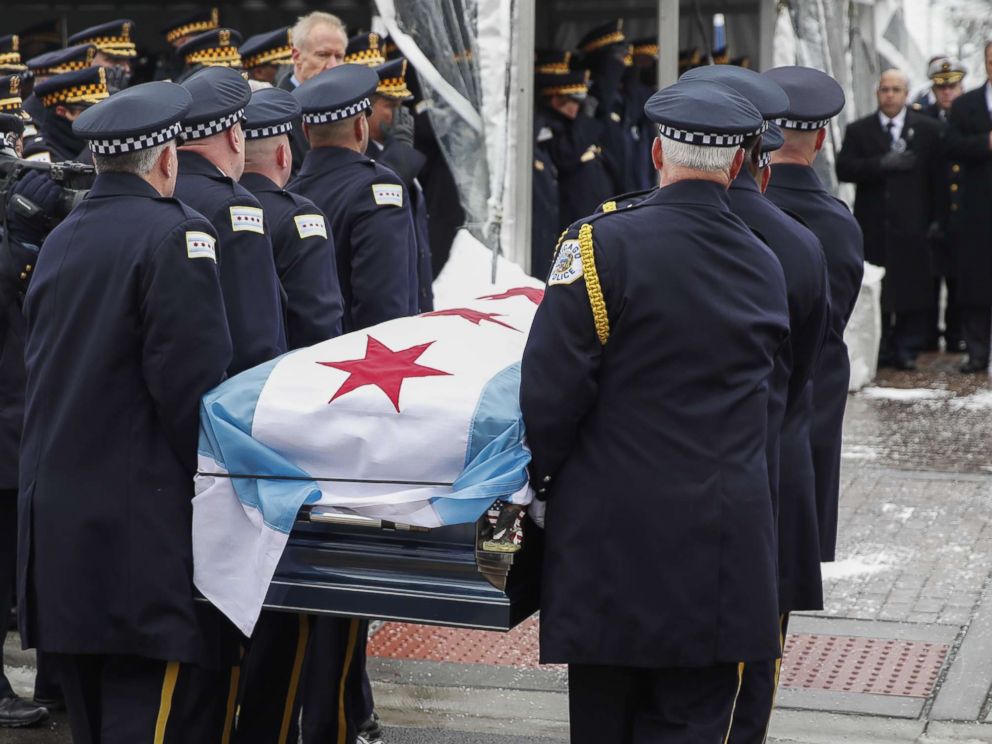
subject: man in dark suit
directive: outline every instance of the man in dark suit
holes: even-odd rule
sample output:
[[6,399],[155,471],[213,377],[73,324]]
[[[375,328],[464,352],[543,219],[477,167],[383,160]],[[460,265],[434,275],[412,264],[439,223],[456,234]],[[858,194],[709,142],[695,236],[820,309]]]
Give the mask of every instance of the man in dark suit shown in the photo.
[[960,209],[952,211],[950,221],[950,234],[956,248],[959,303],[963,337],[968,350],[968,359],[960,371],[967,373],[986,372],[989,362],[990,340],[992,333],[992,249],[992,148],[992,42],[987,42],[984,50],[987,81],[983,86],[961,95],[952,105],[945,141],[947,154],[962,167]]
[[882,72],[877,89],[878,110],[848,125],[836,165],[838,179],[857,184],[854,214],[863,230],[866,260],[887,269],[882,286],[882,345],[879,364],[909,371],[916,368],[915,358],[924,345],[933,302],[933,279],[927,234],[935,217],[935,189],[940,163],[940,127],[935,121],[907,107],[909,88],[908,76],[895,69]]
[[547,502],[545,558],[541,602],[541,662],[568,663],[572,744],[637,741],[677,744],[725,744],[745,666],[780,656],[774,523],[766,453],[770,379],[789,330],[785,278],[776,257],[730,210],[727,189],[743,163],[742,140],[763,125],[759,111],[731,88],[689,81],[658,92],[645,107],[661,132],[652,149],[662,188],[635,206],[585,218],[571,227],[560,246],[523,355],[520,402],[533,456],[531,475],[539,500]]
[[826,258],[830,293],[830,321],[819,364],[814,373],[813,405],[814,410],[811,438],[821,561],[833,561],[835,556],[840,480],[840,467],[843,421],[848,394],[850,365],[844,332],[860,291],[864,268],[862,231],[847,206],[828,192],[812,167],[825,140],[830,119],[842,110],[845,100],[840,85],[824,73],[810,68],[791,66],[770,70],[766,74],[782,86],[790,98],[789,114],[775,122],[783,129],[784,146],[772,155],[773,177],[765,195],[779,207],[799,216],[819,239]]
[[[346,27],[339,17],[326,12],[314,11],[300,18],[291,30],[293,71],[280,82],[278,86],[291,92],[303,83],[323,71],[344,63],[348,40]],[[294,124],[290,140],[293,157],[292,177],[297,175],[310,145],[303,133],[302,121],[298,120]]]

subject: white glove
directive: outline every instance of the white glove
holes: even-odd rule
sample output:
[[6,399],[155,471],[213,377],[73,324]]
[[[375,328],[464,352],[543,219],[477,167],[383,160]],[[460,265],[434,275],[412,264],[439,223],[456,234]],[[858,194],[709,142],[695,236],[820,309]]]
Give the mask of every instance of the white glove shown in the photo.
[[527,512],[533,522],[539,527],[543,529],[545,526],[545,518],[547,502],[535,498],[527,508]]

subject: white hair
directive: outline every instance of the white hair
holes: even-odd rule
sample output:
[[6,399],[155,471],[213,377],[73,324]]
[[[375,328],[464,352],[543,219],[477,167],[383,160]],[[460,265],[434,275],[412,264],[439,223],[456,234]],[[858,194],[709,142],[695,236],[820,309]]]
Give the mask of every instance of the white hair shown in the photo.
[[129,153],[110,155],[103,155],[93,154],[93,161],[97,173],[118,172],[128,173],[144,177],[150,173],[163,152],[175,142],[171,141],[163,144]]
[[323,11],[315,11],[299,18],[291,31],[291,40],[294,48],[302,50],[313,29],[319,25],[326,25],[341,32],[345,39],[349,38],[344,22],[337,16]]
[[661,142],[664,162],[672,165],[694,170],[713,172],[729,172],[737,151],[740,147],[726,147],[704,146],[682,142],[661,136]]
[[253,79],[249,79],[248,82],[252,92],[274,87],[270,83]]

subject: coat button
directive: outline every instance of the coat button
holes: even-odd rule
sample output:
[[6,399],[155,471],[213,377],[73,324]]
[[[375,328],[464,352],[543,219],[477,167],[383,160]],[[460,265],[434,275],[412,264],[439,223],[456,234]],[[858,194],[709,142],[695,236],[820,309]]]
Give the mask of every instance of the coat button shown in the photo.
[[951,169],[953,173],[957,173],[960,172],[961,168],[959,164],[954,164]]
[[951,210],[954,211],[958,211],[959,207],[960,206],[956,203],[951,205]]
[[546,476],[542,479],[544,483],[548,483],[552,481],[551,476]]
[[547,489],[545,488],[540,488],[542,489],[538,489],[537,493],[539,494],[543,494],[547,492]]
[[21,272],[19,276],[19,277],[22,281],[27,279],[28,276],[27,273],[23,272]]
[[951,184],[950,187],[951,192],[956,192],[960,189],[959,188],[958,184]]
[[25,272],[30,273],[32,272],[33,268],[33,266],[29,264],[25,266]]

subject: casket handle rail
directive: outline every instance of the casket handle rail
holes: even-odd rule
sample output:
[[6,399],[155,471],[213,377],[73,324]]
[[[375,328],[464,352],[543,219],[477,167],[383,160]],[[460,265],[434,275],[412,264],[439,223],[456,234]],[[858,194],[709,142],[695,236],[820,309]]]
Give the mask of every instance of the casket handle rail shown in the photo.
[[367,517],[361,515],[326,511],[317,509],[311,509],[308,516],[309,521],[319,523],[372,528],[396,531],[415,532],[427,533],[431,528],[395,522]]

